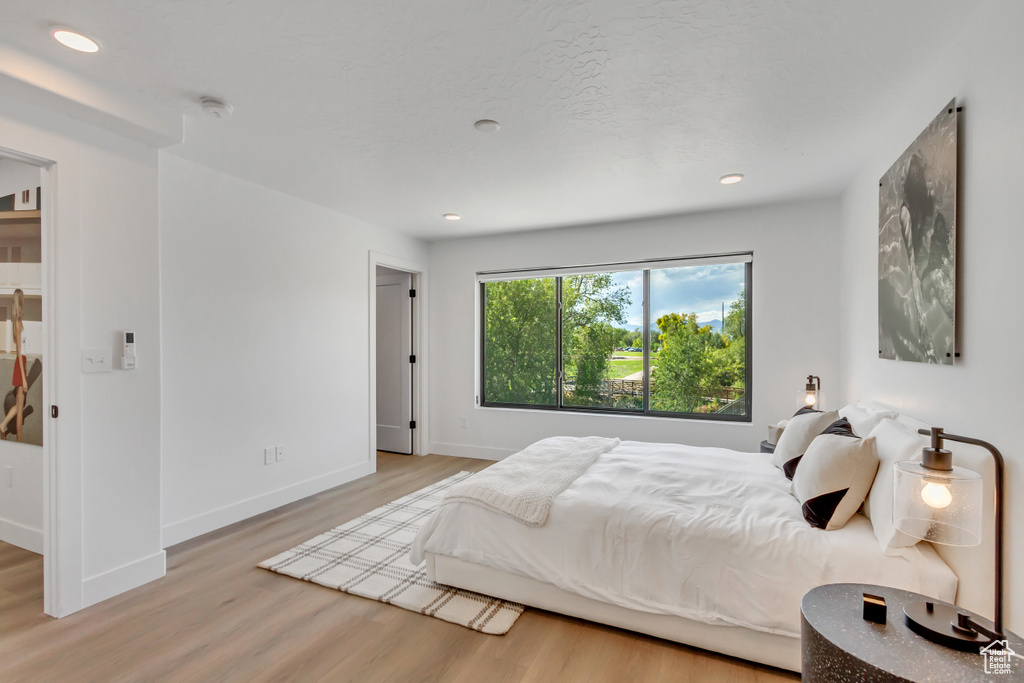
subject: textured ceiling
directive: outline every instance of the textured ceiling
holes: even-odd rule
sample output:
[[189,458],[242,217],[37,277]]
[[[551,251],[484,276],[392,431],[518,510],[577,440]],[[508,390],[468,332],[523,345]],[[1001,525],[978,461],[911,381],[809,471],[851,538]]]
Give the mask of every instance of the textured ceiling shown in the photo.
[[[186,114],[186,141],[171,152],[389,228],[427,239],[666,214],[838,192],[858,165],[876,121],[902,102],[901,91],[915,86],[977,5],[954,0],[744,0],[632,0],[296,0],[286,3],[276,0],[3,0],[0,40],[87,76],[179,109]],[[101,39],[105,49],[97,55],[74,54],[52,41],[46,29],[53,23],[70,25]],[[234,117],[220,121],[200,114],[198,96],[219,95],[235,105]],[[500,132],[483,135],[471,125],[483,117],[501,122]],[[725,188],[716,179],[729,171],[745,173],[745,182]],[[464,215],[458,224],[440,219],[445,211]],[[935,93],[939,106],[957,93]]]

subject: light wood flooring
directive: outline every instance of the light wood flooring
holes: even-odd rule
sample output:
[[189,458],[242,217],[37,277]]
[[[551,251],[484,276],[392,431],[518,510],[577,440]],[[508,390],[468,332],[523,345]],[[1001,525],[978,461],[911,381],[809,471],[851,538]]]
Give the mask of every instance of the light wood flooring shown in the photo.
[[490,462],[442,456],[411,457],[380,453],[376,474],[169,548],[167,577],[57,621],[42,614],[42,558],[0,542],[0,681],[277,681],[509,681],[724,681],[755,682],[799,680],[796,675],[664,641],[529,608],[506,636],[490,636],[408,611],[257,569],[257,563],[347,520],[461,470],[478,471]]

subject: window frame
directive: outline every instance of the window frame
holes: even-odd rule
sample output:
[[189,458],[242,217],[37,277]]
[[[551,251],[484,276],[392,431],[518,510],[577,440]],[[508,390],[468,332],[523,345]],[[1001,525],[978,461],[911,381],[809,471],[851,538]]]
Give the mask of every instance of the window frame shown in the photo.
[[[752,423],[752,363],[753,329],[752,323],[753,293],[752,283],[753,251],[705,256],[685,257],[567,267],[542,268],[502,271],[478,272],[476,277],[479,302],[477,387],[476,405],[480,407],[642,417],[714,421],[738,423]],[[731,263],[744,263],[745,314],[744,319],[744,384],[744,415],[658,411],[650,408],[650,351],[652,334],[650,323],[650,271],[667,268]],[[578,406],[564,405],[564,379],[562,339],[562,280],[564,276],[620,271],[643,270],[643,334],[644,342],[643,365],[644,371],[642,409],[629,410],[596,406]],[[531,404],[489,401],[486,394],[486,357],[487,283],[520,279],[538,279],[546,277],[555,277],[556,338],[555,359],[556,399],[554,405]]]

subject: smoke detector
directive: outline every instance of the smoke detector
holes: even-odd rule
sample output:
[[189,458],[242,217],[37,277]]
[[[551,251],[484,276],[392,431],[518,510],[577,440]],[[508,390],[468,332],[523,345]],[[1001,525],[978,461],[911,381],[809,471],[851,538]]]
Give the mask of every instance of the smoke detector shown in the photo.
[[201,107],[204,112],[216,118],[229,118],[233,111],[233,105],[216,98],[204,96],[200,98]]

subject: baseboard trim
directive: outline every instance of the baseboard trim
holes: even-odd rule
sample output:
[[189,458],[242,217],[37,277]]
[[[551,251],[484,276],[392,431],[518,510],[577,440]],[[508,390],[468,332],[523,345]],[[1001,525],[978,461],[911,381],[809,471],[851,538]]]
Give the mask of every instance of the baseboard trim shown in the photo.
[[437,454],[494,461],[499,461],[513,454],[518,452],[518,450],[459,444],[443,443],[433,442],[431,452]]
[[16,546],[37,554],[44,554],[43,532],[5,519],[0,518],[0,541]]
[[257,496],[234,503],[163,527],[162,546],[166,548],[257,515],[374,473],[375,463],[367,461]]
[[166,574],[166,553],[162,550],[157,553],[90,578],[83,581],[83,608],[88,607],[162,577]]

